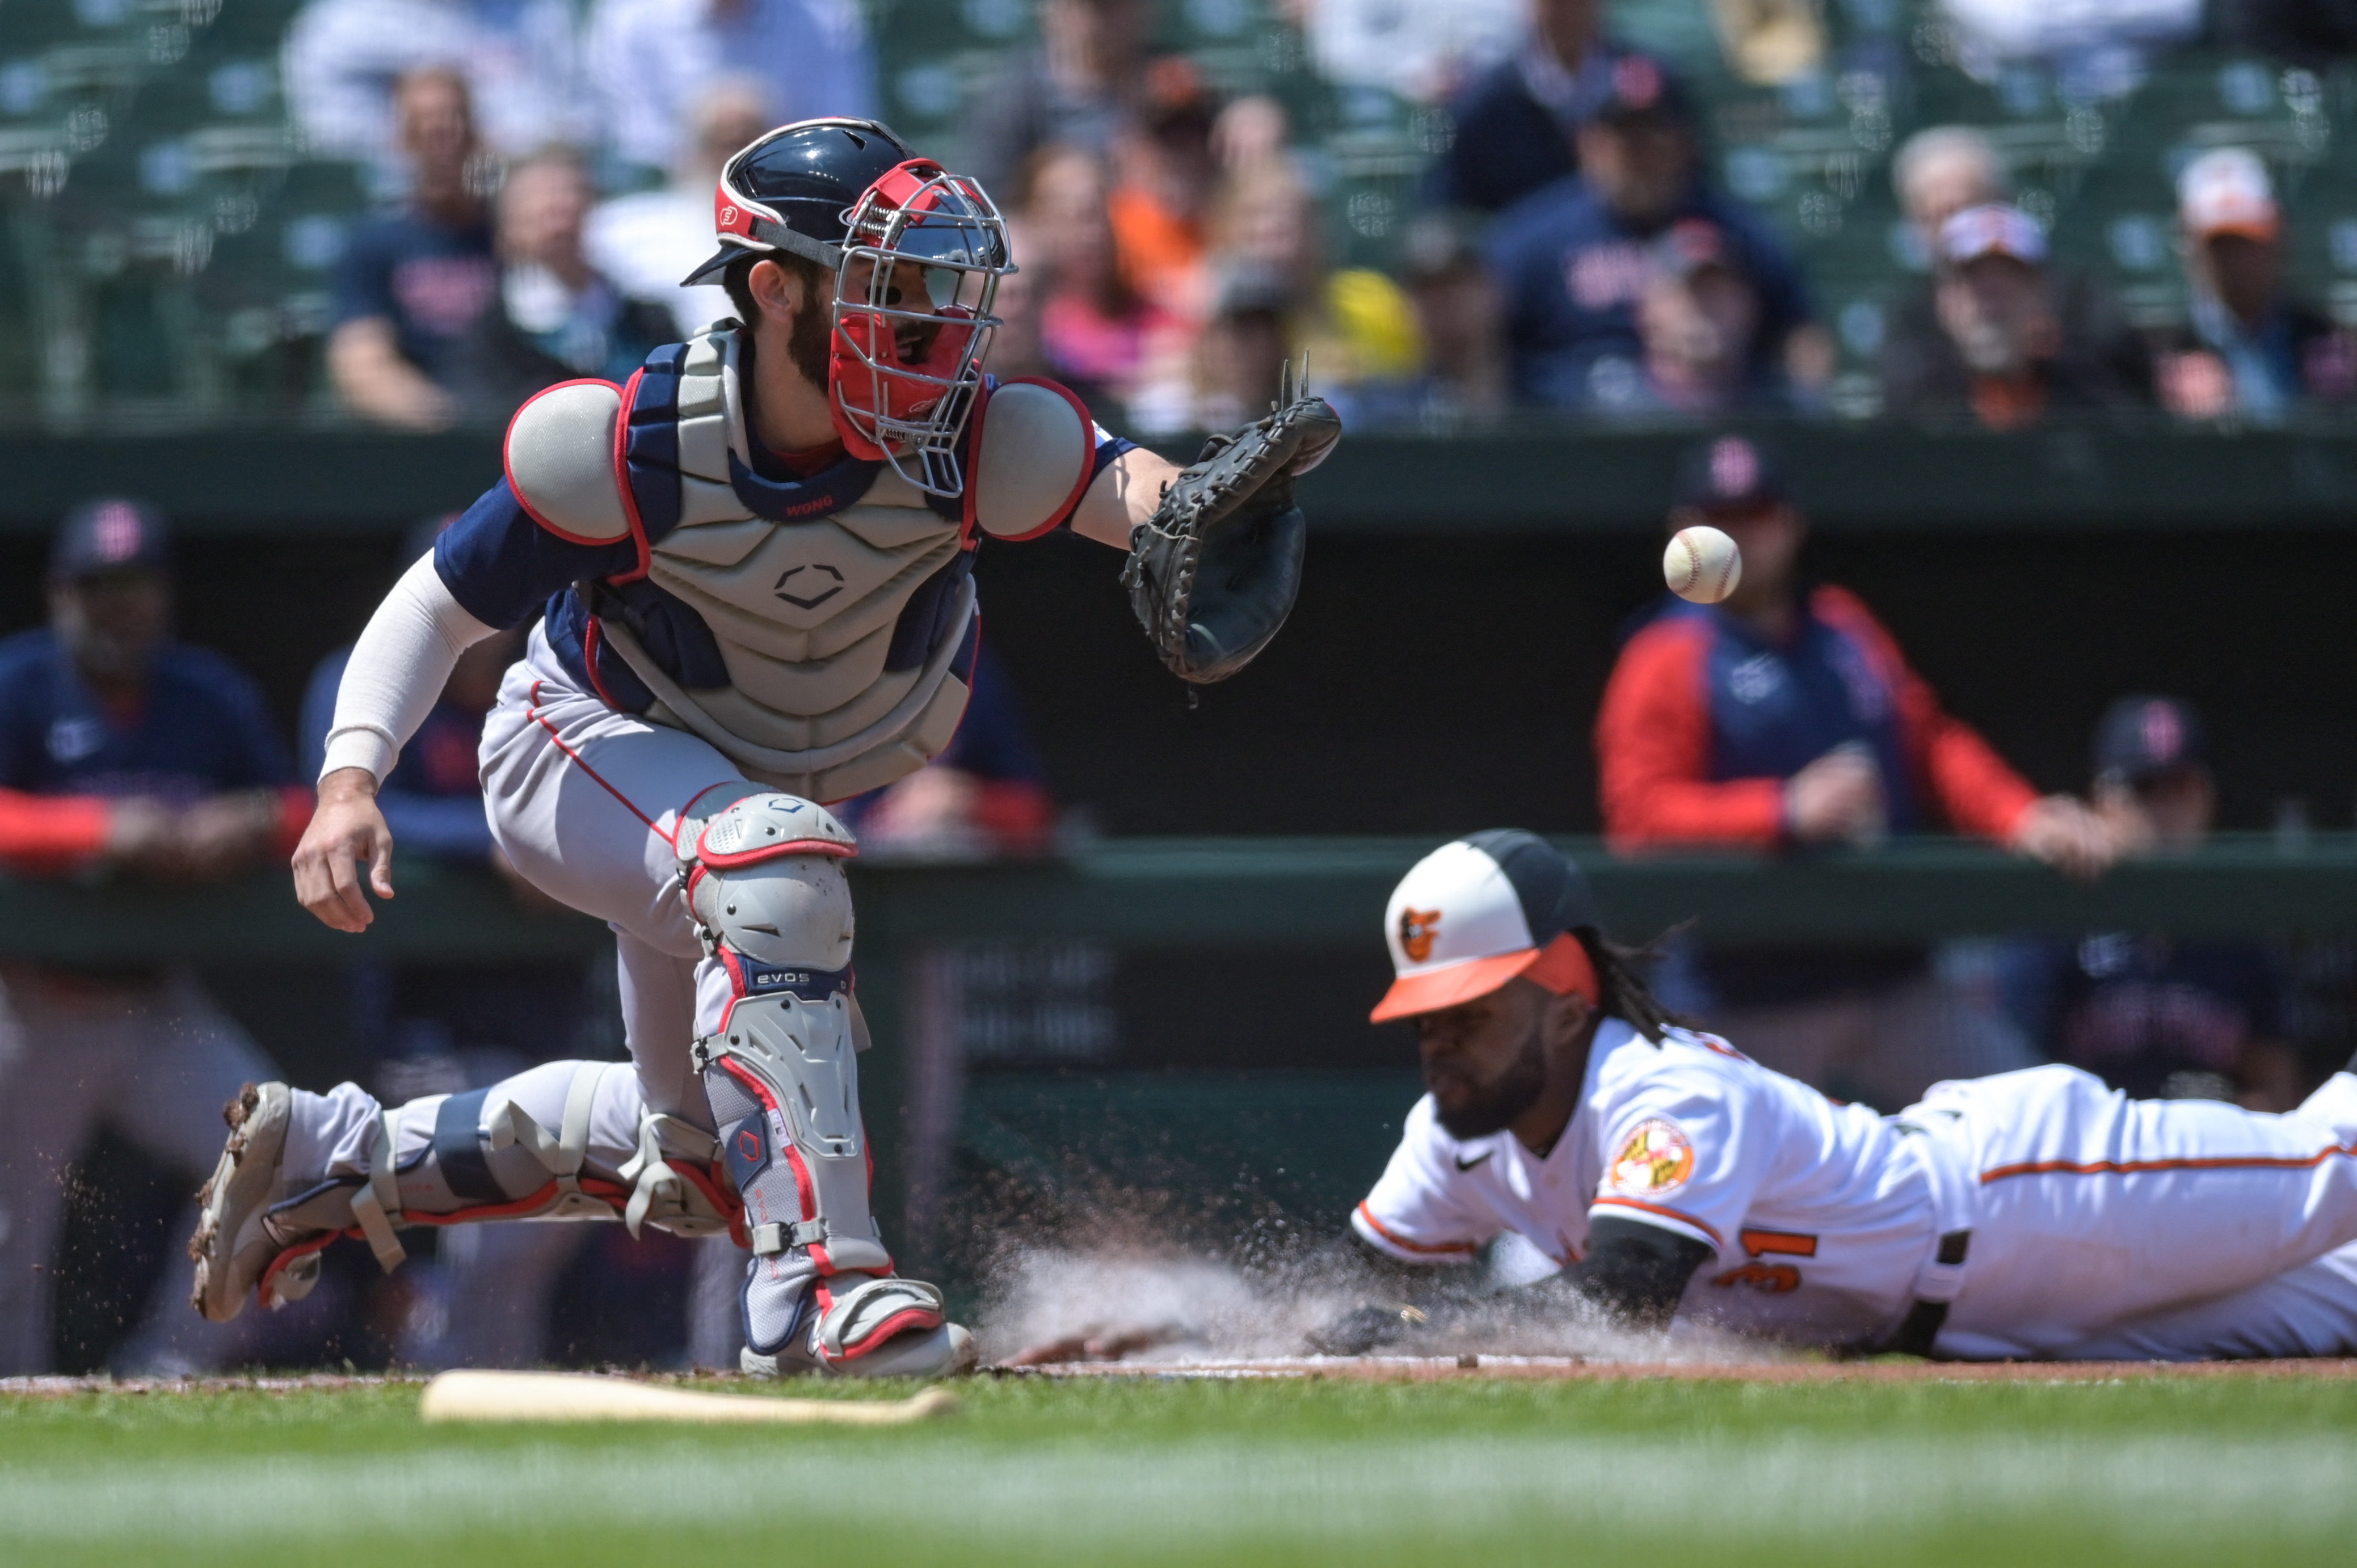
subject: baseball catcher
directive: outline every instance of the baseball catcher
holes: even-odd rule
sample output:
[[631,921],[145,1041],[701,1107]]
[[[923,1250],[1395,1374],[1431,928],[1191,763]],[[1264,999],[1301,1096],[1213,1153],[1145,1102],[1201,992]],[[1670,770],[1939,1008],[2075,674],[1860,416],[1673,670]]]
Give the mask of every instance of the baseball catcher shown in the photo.
[[[1375,1283],[1364,1305],[1331,1323],[1308,1348],[1339,1354],[1455,1351],[1529,1303],[1572,1305],[1624,1326],[1656,1328],[1689,1320],[1839,1352],[1887,1350],[1961,1359],[2173,1359],[2350,1354],[2357,1350],[2357,1075],[2339,1072],[2296,1111],[2276,1116],[2211,1101],[2133,1101],[2078,1069],[2056,1065],[1941,1084],[1900,1115],[1835,1102],[1663,1012],[1621,949],[1608,940],[1579,869],[1532,833],[1493,829],[1443,846],[1415,866],[1392,895],[1384,927],[1396,979],[1372,1015],[1414,1024],[1428,1092],[1407,1114],[1400,1145],[1351,1223]],[[1545,1276],[1502,1293],[1468,1264],[1506,1238]],[[1030,1361],[1155,1342],[1114,1327],[1027,1352]]]
[[1297,397],[1189,471],[1103,432],[1062,386],[983,373],[996,288],[1012,268],[1004,222],[985,192],[869,122],[823,118],[773,130],[728,161],[716,196],[719,251],[686,282],[721,281],[738,317],[652,354],[625,385],[581,380],[546,390],[516,413],[504,438],[504,476],[405,575],[364,630],[340,686],[316,816],[293,861],[297,897],[326,925],[359,932],[372,919],[362,884],[391,897],[391,836],[372,797],[466,646],[545,611],[487,722],[479,758],[494,835],[526,878],[616,931],[630,1063],[553,1062],[484,1089],[386,1108],[350,1082],[321,1095],[265,1083],[242,1095],[193,1241],[195,1305],[215,1320],[304,1294],[330,1239],[361,1236],[388,1270],[403,1261],[402,1228],[499,1218],[619,1219],[692,1236],[727,1233],[750,1252],[742,1295],[748,1371],[936,1376],[972,1358],[934,1286],[899,1277],[874,1216],[857,1071],[868,1036],[852,982],[854,923],[843,864],[857,845],[823,804],[889,784],[943,750],[965,708],[979,633],[973,563],[984,540],[1025,541],[1063,529],[1135,553],[1131,577],[1157,649],[1189,680],[1222,679],[1250,660],[1284,621],[1300,573],[1302,524],[1290,487],[1340,434],[1324,403]]

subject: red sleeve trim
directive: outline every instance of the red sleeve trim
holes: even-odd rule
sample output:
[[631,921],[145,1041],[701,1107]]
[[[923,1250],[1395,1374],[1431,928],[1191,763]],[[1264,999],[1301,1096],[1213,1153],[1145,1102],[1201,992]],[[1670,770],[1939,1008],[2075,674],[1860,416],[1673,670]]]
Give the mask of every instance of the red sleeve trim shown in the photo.
[[1599,1197],[1591,1203],[1591,1209],[1607,1207],[1627,1208],[1668,1219],[1694,1229],[1708,1238],[1713,1245],[1724,1250],[1724,1240],[1713,1227],[1691,1216],[1672,1208],[1632,1198],[1617,1197]]
[[1049,846],[1055,818],[1054,801],[1045,788],[1036,781],[977,779],[974,806],[974,819],[1003,853],[1031,854],[1044,852]]
[[274,843],[276,853],[285,857],[292,856],[308,825],[316,809],[316,797],[312,789],[297,785],[283,787],[278,793],[279,817]]
[[1855,639],[1878,666],[1896,704],[1902,748],[1920,795],[1939,809],[1954,830],[2000,840],[2009,837],[2039,793],[2001,758],[1975,729],[1943,711],[1933,690],[1908,665],[1895,639],[1853,593],[1826,585],[1812,595],[1811,608],[1820,620]]
[[1647,626],[1627,643],[1608,683],[1596,722],[1595,743],[1599,763],[1599,800],[1607,842],[1618,853],[1681,845],[1776,846],[1784,836],[1782,780],[1764,778],[1715,782],[1707,779],[1712,727],[1705,665],[1712,640],[1708,625],[1696,618],[1680,617]]
[[[509,458],[509,442],[515,424],[534,403],[559,391],[576,386],[603,386],[620,393],[622,389],[600,378],[577,378],[546,387],[522,404],[510,421],[507,435],[502,441],[502,474],[520,508],[540,527],[566,542],[594,548],[608,546],[619,541],[586,537],[563,528],[537,510],[515,482]],[[628,485],[623,484],[624,510],[634,533],[640,532],[629,497]],[[618,414],[618,434],[625,424],[629,404],[626,397]]]
[[81,869],[103,854],[110,828],[113,807],[103,798],[84,796],[47,797],[0,788],[0,863],[14,871],[34,875],[61,875]]
[[1472,1243],[1433,1244],[1417,1242],[1398,1235],[1374,1216],[1363,1199],[1357,1208],[1357,1215],[1386,1242],[1405,1251],[1419,1255],[1460,1257],[1474,1254],[1479,1247]]

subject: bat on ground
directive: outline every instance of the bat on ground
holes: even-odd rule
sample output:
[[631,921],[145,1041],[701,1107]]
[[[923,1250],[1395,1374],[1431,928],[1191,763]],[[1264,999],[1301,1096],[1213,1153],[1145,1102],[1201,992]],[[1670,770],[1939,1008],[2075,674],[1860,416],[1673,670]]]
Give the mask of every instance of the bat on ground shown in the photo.
[[581,1374],[457,1369],[437,1375],[427,1383],[421,1399],[420,1416],[427,1422],[658,1422],[869,1426],[907,1424],[952,1412],[959,1406],[955,1395],[936,1388],[900,1401],[822,1400],[730,1395],[654,1386],[620,1378]]

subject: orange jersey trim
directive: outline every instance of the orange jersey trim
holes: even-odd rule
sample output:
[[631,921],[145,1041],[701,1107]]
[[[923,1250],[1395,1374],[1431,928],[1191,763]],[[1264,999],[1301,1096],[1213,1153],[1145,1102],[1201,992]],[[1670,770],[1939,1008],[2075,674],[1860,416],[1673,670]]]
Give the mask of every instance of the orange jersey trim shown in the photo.
[[1406,1251],[1426,1255],[1469,1255],[1478,1251],[1476,1245],[1469,1243],[1433,1244],[1416,1242],[1398,1235],[1380,1221],[1362,1200],[1357,1209],[1358,1215],[1386,1241]]
[[2120,1162],[2104,1161],[2083,1163],[2062,1161],[2030,1162],[1997,1167],[1981,1173],[1980,1180],[1984,1185],[2014,1176],[2042,1174],[2120,1175],[2177,1170],[2220,1169],[2298,1169],[2316,1167],[2333,1155],[2357,1156],[2357,1144],[2330,1145],[2312,1156],[2261,1156],[2192,1158]]
[[1673,1219],[1695,1229],[1708,1236],[1714,1245],[1724,1249],[1724,1240],[1716,1230],[1706,1223],[1677,1210],[1632,1198],[1618,1197],[1599,1197],[1591,1202],[1591,1208],[1610,1206],[1629,1208]]

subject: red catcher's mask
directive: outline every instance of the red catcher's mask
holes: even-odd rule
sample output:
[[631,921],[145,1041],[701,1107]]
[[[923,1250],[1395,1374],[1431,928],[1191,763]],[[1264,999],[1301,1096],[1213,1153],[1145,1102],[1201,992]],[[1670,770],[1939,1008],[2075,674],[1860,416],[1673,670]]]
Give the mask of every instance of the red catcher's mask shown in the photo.
[[998,320],[990,313],[999,278],[1013,272],[1004,220],[978,185],[922,158],[897,165],[866,191],[849,214],[833,310],[829,387],[834,421],[848,452],[863,458],[886,461],[918,488],[947,497],[963,493],[964,480],[956,448],[981,381],[980,360]]

